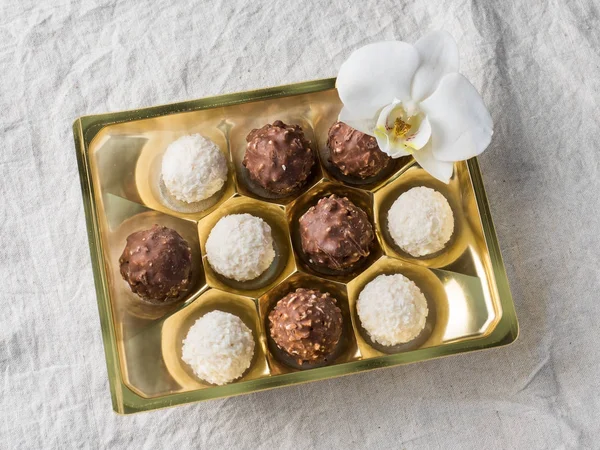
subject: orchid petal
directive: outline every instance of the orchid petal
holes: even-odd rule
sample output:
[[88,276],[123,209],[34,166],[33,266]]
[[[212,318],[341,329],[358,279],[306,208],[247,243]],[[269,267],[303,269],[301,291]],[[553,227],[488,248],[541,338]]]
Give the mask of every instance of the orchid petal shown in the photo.
[[365,118],[357,117],[357,115],[352,113],[348,108],[344,106],[340,112],[338,118],[338,120],[363,133],[373,136],[375,136],[373,129],[374,130],[376,123],[373,117]]
[[492,133],[487,129],[477,128],[466,131],[452,144],[444,148],[436,147],[436,139],[433,140],[432,150],[436,158],[442,161],[454,162],[453,161],[465,160],[478,155],[485,150],[491,141]]
[[340,68],[336,83],[339,96],[345,107],[349,109],[353,115],[359,114],[364,119],[373,118],[377,112],[395,98],[402,100],[410,98],[411,82],[419,64],[419,54],[415,47],[404,42],[396,41],[387,41],[366,45],[353,52]]
[[406,145],[417,150],[422,148],[429,142],[432,133],[432,129],[429,121],[427,117],[425,116],[422,121],[417,132],[406,139]]
[[376,133],[375,137],[379,148],[381,151],[389,155],[388,150],[389,152],[389,139],[387,135],[388,134],[380,133]]
[[416,72],[412,82],[412,86],[411,95],[413,100],[419,102],[431,95],[436,89],[444,75],[451,73],[458,72],[459,68],[459,51],[455,40],[450,34],[444,31],[435,31],[421,38],[415,43],[415,47],[418,51],[420,56],[420,65]]
[[462,74],[453,73],[445,76],[434,93],[420,104],[422,111],[426,113],[433,129],[431,142],[433,155],[439,160],[449,162],[469,159],[482,153],[489,144],[493,133],[493,121],[479,93]]
[[406,148],[406,146],[399,142],[395,143],[389,140],[389,136],[385,133],[376,133],[375,136],[379,147],[381,151],[385,153],[389,156],[394,159],[404,156],[410,155]]
[[380,112],[376,123],[376,127],[380,129],[385,129],[387,125],[388,118],[396,106],[401,103],[398,99],[394,99],[394,101],[388,105],[383,108]]
[[413,156],[419,165],[430,174],[437,179],[447,184],[452,176],[454,167],[453,163],[437,160],[433,153],[431,144],[429,144],[420,150],[414,152]]

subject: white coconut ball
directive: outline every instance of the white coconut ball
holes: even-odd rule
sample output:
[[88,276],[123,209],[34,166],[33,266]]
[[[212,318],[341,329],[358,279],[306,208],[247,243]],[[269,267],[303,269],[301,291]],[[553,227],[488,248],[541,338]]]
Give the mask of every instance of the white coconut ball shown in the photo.
[[209,263],[214,270],[225,277],[239,281],[248,281],[256,278],[269,268],[275,257],[271,228],[263,219],[246,213],[242,214],[234,214],[222,217],[212,229],[206,243],[206,255]]
[[255,344],[252,332],[239,317],[222,311],[213,311],[204,315],[193,324],[183,342],[182,353],[182,360],[189,365],[198,377],[212,384],[221,385],[228,383],[242,376],[250,366],[253,357]]
[[440,193],[430,188],[424,187],[415,187],[400,195],[391,207],[388,213],[388,228],[391,236],[397,245],[412,256],[419,257],[435,253],[443,249],[452,236],[454,229],[454,218],[452,210],[446,198]]
[[357,303],[357,312],[362,325],[373,341],[385,346],[391,346],[411,341],[419,335],[425,326],[428,310],[426,298],[414,282],[399,273],[392,275],[380,275],[366,285],[359,295]]
[[188,203],[198,202],[207,199],[220,190],[226,181],[228,170],[226,158],[215,143],[199,134],[195,134],[182,137],[171,143],[166,150],[162,160],[162,180],[169,193],[178,200]]

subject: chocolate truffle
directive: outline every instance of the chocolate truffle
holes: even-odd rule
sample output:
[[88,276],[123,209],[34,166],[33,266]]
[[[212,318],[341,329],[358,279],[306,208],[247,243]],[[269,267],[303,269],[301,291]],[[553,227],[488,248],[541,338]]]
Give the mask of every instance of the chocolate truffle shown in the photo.
[[243,162],[253,180],[269,192],[282,195],[291,193],[305,183],[315,162],[315,157],[308,141],[300,127],[296,125],[287,125],[278,120],[272,124],[268,124],[259,129],[255,129],[250,132],[246,139],[248,143]]
[[384,153],[380,150],[375,137],[363,133],[353,128],[342,122],[337,122],[331,126],[329,130],[328,145],[330,152],[329,161],[345,175],[363,179],[374,176],[386,168],[391,161],[391,157]]
[[333,195],[318,200],[317,205],[312,207],[299,219],[302,250],[309,257],[309,262],[335,270],[342,270],[350,267],[362,258],[368,256],[370,252],[370,245],[374,238],[374,231],[366,213],[346,198]]
[[188,289],[191,281],[191,269],[192,261],[191,250],[188,244],[175,230],[155,224],[151,229],[136,232],[128,236],[125,248],[119,260],[121,275],[129,285],[132,291],[145,300],[157,302],[164,302],[178,297]]
[[297,364],[327,362],[327,358],[335,352],[342,333],[342,315],[340,310],[336,305],[336,301],[330,294],[310,289],[299,288],[294,292],[290,293],[278,301],[275,307],[269,315],[270,329],[270,335],[278,347],[297,360]]

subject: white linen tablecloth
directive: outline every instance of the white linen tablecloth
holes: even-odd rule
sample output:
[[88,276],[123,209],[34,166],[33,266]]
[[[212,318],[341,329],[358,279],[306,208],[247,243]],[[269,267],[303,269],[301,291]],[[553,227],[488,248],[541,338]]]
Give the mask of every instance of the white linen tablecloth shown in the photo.
[[[600,4],[592,0],[482,1],[426,1],[388,0],[289,2],[241,0],[217,1],[68,1],[0,0],[0,343],[0,448],[340,448],[483,448],[487,449],[598,448],[600,400],[600,213]],[[71,126],[76,117],[332,76],[352,50],[367,43],[394,38],[413,41],[431,29],[446,29],[459,41],[462,71],[482,93],[496,124],[493,142],[480,161],[521,327],[520,340],[508,347],[254,394],[125,417],[114,414],[111,407]]]

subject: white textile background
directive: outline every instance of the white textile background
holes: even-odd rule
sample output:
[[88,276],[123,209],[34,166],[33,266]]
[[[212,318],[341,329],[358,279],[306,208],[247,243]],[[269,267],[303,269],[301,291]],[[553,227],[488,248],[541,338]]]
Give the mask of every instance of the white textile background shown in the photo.
[[[487,449],[598,448],[600,400],[600,214],[600,7],[597,1],[538,0],[534,1],[387,0],[286,2],[244,0],[200,1],[63,1],[0,0],[0,401],[0,448],[17,448],[378,448]],[[459,41],[462,71],[482,93],[496,124],[492,144],[480,160],[521,326],[520,340],[509,347],[254,394],[126,417],[112,413],[71,128],[75,117],[332,76],[353,49],[373,41],[396,38],[412,41],[431,29],[446,29]]]

